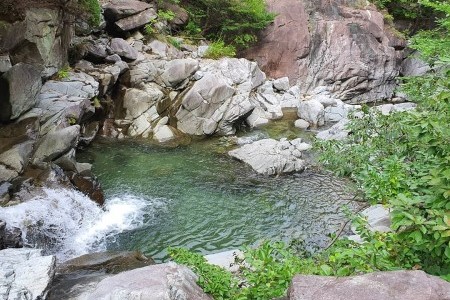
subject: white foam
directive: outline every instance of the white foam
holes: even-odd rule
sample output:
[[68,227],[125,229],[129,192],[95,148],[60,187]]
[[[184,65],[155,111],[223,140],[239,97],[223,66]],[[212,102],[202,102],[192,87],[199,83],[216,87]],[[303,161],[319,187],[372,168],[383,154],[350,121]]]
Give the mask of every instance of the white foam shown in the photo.
[[103,209],[98,206],[86,196],[79,192],[68,189],[44,189],[45,196],[41,196],[15,206],[0,208],[0,218],[7,222],[8,227],[18,227],[22,230],[24,239],[30,246],[42,248],[48,253],[56,254],[61,261],[90,252],[106,250],[106,240],[122,232],[144,226],[144,216],[154,209],[161,208],[161,201],[150,202],[142,198],[131,195],[125,195],[107,200]]

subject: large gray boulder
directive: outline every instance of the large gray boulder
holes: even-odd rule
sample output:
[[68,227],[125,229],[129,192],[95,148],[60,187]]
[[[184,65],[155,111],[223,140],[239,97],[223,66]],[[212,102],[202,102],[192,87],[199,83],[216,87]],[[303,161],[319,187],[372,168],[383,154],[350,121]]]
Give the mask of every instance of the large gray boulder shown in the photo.
[[64,11],[56,9],[55,10],[43,8],[30,8],[26,10],[25,20],[4,25],[4,32],[0,36],[0,52],[9,53],[13,65],[21,62],[34,65],[40,68],[44,77],[48,77],[54,74],[67,63],[67,53],[70,42],[71,31],[70,27],[64,19]]
[[55,272],[55,256],[42,256],[42,250],[21,248],[23,249],[5,249],[0,251],[0,298],[7,300],[25,299],[30,300],[39,300],[46,299],[49,287],[53,279]]
[[110,46],[111,50],[114,54],[118,54],[123,59],[131,61],[136,59],[138,55],[138,51],[131,46],[128,42],[121,38],[113,38],[110,43]]
[[32,159],[32,163],[39,166],[46,162],[49,162],[68,152],[68,151],[76,146],[80,132],[80,125],[74,125],[65,128],[47,133],[47,135],[40,140],[38,144],[35,152]]
[[324,117],[325,115],[325,108],[322,103],[316,100],[306,100],[308,101],[303,101],[299,103],[298,110],[298,117],[308,122],[313,126],[315,127],[324,125],[325,121]]
[[260,70],[255,62],[251,62],[245,59],[225,58],[217,61],[203,60],[200,64],[200,68],[198,72],[193,75],[198,79],[182,99],[181,104],[176,114],[177,122],[177,128],[183,132],[194,135],[207,135],[216,133],[222,135],[228,135],[236,133],[235,123],[250,113],[259,103],[250,99],[251,92],[263,84],[266,78],[265,74]]
[[132,120],[137,118],[147,111],[153,106],[160,100],[164,97],[163,93],[157,85],[153,83],[141,84],[141,89],[131,88],[126,90],[123,99],[123,106],[126,111],[125,119]]
[[346,118],[343,118],[338,122],[328,129],[321,131],[317,133],[316,138],[322,140],[342,140],[348,137],[349,131],[347,127],[350,121]]
[[298,275],[293,278],[288,294],[290,300],[388,300],[446,300],[450,299],[450,283],[443,280],[438,277],[429,275],[422,271],[393,271],[391,272],[381,272],[349,277],[330,277],[307,275]]
[[83,300],[130,300],[134,299],[151,300],[212,300],[212,298],[203,292],[196,282],[198,278],[193,272],[186,267],[178,265],[174,263],[167,263],[163,264],[155,265],[124,272],[100,281],[94,289],[74,299]]
[[131,0],[113,0],[108,2],[103,6],[104,14],[106,20],[114,22],[121,19],[137,14],[152,7],[150,4],[141,1]]
[[21,119],[34,118],[38,118],[41,125],[40,134],[44,135],[58,126],[62,127],[66,127],[80,122],[82,118],[88,116],[93,113],[95,109],[91,102],[92,98],[96,97],[99,92],[99,83],[91,76],[82,72],[69,72],[68,77],[60,80],[49,80],[43,86],[39,94],[37,103],[33,109],[21,117]]
[[3,122],[16,119],[34,106],[37,100],[37,97],[42,85],[40,69],[30,64],[19,63],[10,68],[7,72],[0,77],[0,122]]
[[308,150],[312,147],[299,138],[291,141],[284,139],[278,141],[273,139],[264,139],[248,144],[246,144],[237,149],[228,152],[229,155],[250,165],[257,173],[265,175],[272,175],[298,171],[302,171],[306,165],[305,161],[301,159],[302,157],[302,151]]
[[213,75],[206,76],[196,82],[184,97],[179,110],[176,115],[178,121],[177,128],[185,133],[195,135],[204,135],[213,134],[216,130],[219,122],[222,118],[225,111],[218,110],[227,102],[231,101],[231,98],[235,92],[235,89],[229,85],[223,76]]
[[199,68],[199,64],[197,60],[191,59],[175,59],[168,62],[163,73],[161,74],[161,78],[164,83],[167,87],[175,87],[181,83],[196,72]]
[[157,18],[157,14],[153,8],[151,8],[134,15],[130,16],[119,20],[115,22],[115,25],[119,30],[124,32],[133,30],[138,29],[142,27],[151,21]]
[[14,146],[10,149],[0,154],[0,164],[4,165],[8,168],[13,170],[17,172],[17,173],[21,173],[27,164],[33,150],[34,141],[27,141],[22,143],[21,143]]

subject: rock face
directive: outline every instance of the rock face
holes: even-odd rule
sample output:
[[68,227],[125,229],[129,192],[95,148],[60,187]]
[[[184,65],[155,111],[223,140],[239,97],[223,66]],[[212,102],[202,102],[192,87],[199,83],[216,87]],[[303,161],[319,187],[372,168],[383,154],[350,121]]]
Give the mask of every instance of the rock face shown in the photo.
[[271,175],[297,171],[302,171],[305,167],[305,162],[301,159],[302,155],[302,151],[308,150],[311,146],[309,144],[303,143],[301,139],[300,138],[290,141],[283,139],[279,141],[272,139],[264,139],[248,144],[246,144],[239,148],[231,151],[228,154],[233,157],[243,161],[251,166],[257,173],[265,175]]
[[37,96],[42,86],[40,69],[30,64],[19,63],[10,68],[4,75],[0,77],[0,122],[3,122],[16,119],[34,106],[37,100]]
[[0,298],[7,300],[23,299],[38,300],[45,299],[47,295],[49,286],[53,278],[55,271],[55,256],[42,256],[42,251],[34,249],[23,249],[5,249],[0,251]]
[[179,109],[176,114],[177,121],[177,128],[182,132],[194,135],[206,135],[217,133],[225,135],[234,133],[235,129],[233,126],[236,121],[252,111],[256,104],[250,100],[250,92],[262,84],[265,79],[265,74],[260,71],[256,63],[248,61],[244,59],[230,59],[226,58],[218,61],[206,61],[200,65],[200,70],[196,73],[200,78],[184,96]]
[[157,17],[156,13],[152,5],[141,1],[131,0],[112,0],[103,5],[104,13],[105,18],[111,28],[122,33],[124,32],[142,27],[146,24]]
[[52,130],[57,126],[62,127],[66,127],[79,122],[89,114],[93,114],[94,108],[91,103],[91,99],[98,95],[99,83],[93,77],[81,72],[69,72],[68,77],[61,80],[49,80],[43,86],[39,94],[36,106],[21,118],[24,119],[38,117],[41,125],[40,132],[43,135]]
[[292,0],[285,1],[267,0],[269,9],[277,14],[274,22],[263,33],[258,44],[244,53],[245,57],[257,60],[262,68],[270,77],[277,78],[284,76],[289,76],[291,83],[299,83],[303,93],[308,94],[318,86],[325,86],[340,100],[356,103],[373,101],[381,99],[388,99],[392,97],[395,84],[395,78],[399,73],[401,60],[403,57],[402,50],[405,44],[394,42],[400,40],[384,26],[383,15],[370,5],[361,8],[357,1],[347,1],[341,0],[332,2],[311,0],[298,1]]
[[188,268],[171,263],[166,263],[137,269],[125,272],[119,274],[105,279],[98,283],[94,290],[86,293],[75,299],[83,300],[104,300],[108,299],[123,300],[141,299],[154,300],[212,300],[212,298],[205,294],[196,284],[197,276]]
[[67,22],[63,22],[63,11],[40,8],[29,8],[26,13],[25,20],[11,24],[6,24],[0,31],[0,52],[6,53],[9,52],[12,64],[25,63],[33,65],[40,68],[44,77],[48,77],[56,73],[67,61],[67,51],[69,46],[71,31]]
[[288,294],[290,300],[384,300],[388,299],[395,300],[441,300],[450,299],[450,284],[438,277],[428,275],[422,271],[395,271],[391,272],[382,272],[350,277],[341,277],[339,278],[331,277],[300,275],[295,276],[291,284]]

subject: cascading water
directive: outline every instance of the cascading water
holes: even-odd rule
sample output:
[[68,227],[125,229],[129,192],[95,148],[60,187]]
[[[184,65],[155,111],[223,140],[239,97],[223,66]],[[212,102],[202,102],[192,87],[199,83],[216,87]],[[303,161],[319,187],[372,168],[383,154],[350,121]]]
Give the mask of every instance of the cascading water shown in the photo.
[[79,192],[64,188],[56,189],[44,188],[44,196],[38,196],[26,202],[10,207],[0,208],[0,218],[6,221],[9,227],[19,227],[22,231],[24,240],[27,245],[44,249],[46,253],[56,254],[59,260],[61,261],[90,252],[106,250],[107,242],[122,232],[138,228],[143,225],[145,217],[152,213],[154,207],[162,208],[163,202],[159,201],[152,201],[131,195],[126,195],[114,197],[106,201],[104,208],[100,208],[86,196]]

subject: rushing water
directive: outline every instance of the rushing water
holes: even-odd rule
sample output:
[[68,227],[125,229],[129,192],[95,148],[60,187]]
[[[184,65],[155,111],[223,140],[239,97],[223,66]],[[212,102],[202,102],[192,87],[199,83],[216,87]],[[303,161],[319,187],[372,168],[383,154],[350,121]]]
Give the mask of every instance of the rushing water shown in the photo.
[[326,244],[328,234],[336,231],[342,224],[344,217],[342,206],[346,204],[353,205],[343,183],[331,176],[309,172],[277,177],[266,177],[257,175],[247,166],[228,157],[220,146],[222,139],[195,143],[189,146],[170,149],[143,143],[131,142],[98,142],[82,155],[83,159],[94,163],[94,173],[99,177],[108,198],[121,197],[125,195],[132,195],[146,200],[148,204],[143,210],[152,212],[145,213],[143,226],[117,235],[114,240],[108,243],[109,249],[138,249],[158,260],[165,259],[167,246],[183,246],[205,254],[234,248],[247,244],[252,244],[262,239],[286,240],[303,239],[310,248]]
[[142,210],[148,206],[148,202],[140,198],[131,195],[119,197],[113,197],[108,200],[103,210],[86,196],[78,192],[63,188],[55,189],[45,188],[44,194],[21,204],[0,209],[1,219],[5,220],[10,227],[19,227],[22,231],[25,245],[45,249],[47,253],[56,253],[59,259],[63,260],[90,252],[106,250],[107,240],[112,241],[117,234],[143,226],[144,222],[144,214]]

